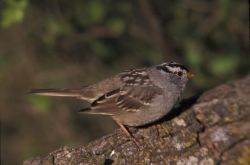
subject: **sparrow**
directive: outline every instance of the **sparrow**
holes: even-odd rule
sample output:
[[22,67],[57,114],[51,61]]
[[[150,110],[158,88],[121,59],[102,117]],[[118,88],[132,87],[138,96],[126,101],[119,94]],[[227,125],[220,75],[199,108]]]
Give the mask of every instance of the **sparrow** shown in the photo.
[[50,96],[73,97],[90,102],[91,106],[80,110],[80,113],[106,115],[112,117],[127,135],[131,137],[131,135],[125,126],[137,127],[152,123],[158,120],[169,113],[181,96],[189,79],[194,76],[185,66],[175,62],[170,62],[168,63],[164,63],[145,68],[130,69],[122,72],[109,78],[103,80],[95,84],[78,88],[50,89],[34,89],[29,92],[32,94]]

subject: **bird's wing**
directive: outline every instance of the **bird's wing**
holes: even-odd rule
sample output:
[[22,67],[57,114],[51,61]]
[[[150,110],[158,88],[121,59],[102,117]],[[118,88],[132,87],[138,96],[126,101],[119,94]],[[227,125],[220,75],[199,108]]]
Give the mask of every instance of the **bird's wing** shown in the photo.
[[140,68],[138,69],[133,69],[121,72],[121,73],[109,78],[103,80],[97,83],[86,87],[81,90],[81,93],[82,99],[86,100],[90,102],[94,102],[96,100],[100,97],[111,91],[114,91],[120,88],[125,85],[142,85],[142,84],[146,85],[147,81],[148,83],[149,77],[147,76],[146,69],[144,68]]
[[30,91],[29,93],[38,95],[51,96],[75,97],[85,100],[91,103],[92,103],[102,96],[110,92],[120,88],[125,85],[142,85],[148,83],[149,78],[148,78],[144,68],[140,68],[142,69],[136,69],[125,71],[117,75],[103,80],[95,84],[89,86],[85,86],[80,88],[71,89],[67,88],[61,89],[35,89]]
[[93,114],[97,114],[112,115],[124,113],[140,111],[143,107],[148,106],[152,103],[151,102],[156,95],[162,94],[162,90],[154,85],[150,80],[147,73],[146,73],[145,69],[133,69],[135,70],[125,71],[119,75],[122,83],[120,87],[112,90],[104,94],[97,99],[92,103],[91,107],[86,109],[82,109],[80,112],[88,113]]
[[82,109],[80,112],[92,114],[114,115],[119,114],[130,113],[137,112],[141,110],[146,106],[150,106],[154,97],[157,95],[161,94],[161,89],[157,87],[153,86],[144,87],[138,86],[135,87],[122,87],[107,93],[92,103],[91,107],[86,109]]

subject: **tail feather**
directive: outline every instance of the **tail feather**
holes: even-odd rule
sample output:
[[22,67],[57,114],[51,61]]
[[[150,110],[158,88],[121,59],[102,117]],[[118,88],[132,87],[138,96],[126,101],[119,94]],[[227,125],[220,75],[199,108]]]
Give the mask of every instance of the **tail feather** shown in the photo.
[[84,108],[80,110],[79,109],[79,113],[91,114],[104,115],[112,116],[113,115],[105,111],[102,112],[93,110],[93,108],[92,110],[90,106],[89,108]]
[[92,110],[91,109],[89,106],[88,108],[84,108],[79,110],[79,113],[87,113]]
[[69,97],[81,97],[81,93],[79,89],[33,89],[29,91],[29,94],[41,95],[46,96],[54,96]]

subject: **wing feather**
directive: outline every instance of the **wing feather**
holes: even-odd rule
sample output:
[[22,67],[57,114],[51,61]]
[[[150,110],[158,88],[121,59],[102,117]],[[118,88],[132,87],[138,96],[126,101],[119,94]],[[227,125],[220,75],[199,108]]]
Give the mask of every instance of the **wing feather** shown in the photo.
[[132,112],[136,112],[142,110],[140,109],[144,109],[145,106],[149,106],[151,102],[155,96],[161,94],[161,90],[157,87],[151,87],[153,86],[147,87],[142,87],[139,86],[131,88],[128,87],[120,89],[117,89],[106,94],[102,96],[94,102],[92,104],[89,110],[88,111],[84,111],[82,112],[93,114],[100,114],[113,115]]
[[143,109],[151,104],[153,99],[158,95],[162,94],[162,90],[151,82],[145,68],[141,68],[123,72],[119,75],[121,83],[120,86],[105,93],[99,97],[92,103],[90,108],[85,111],[80,111],[82,112],[92,114],[98,114],[113,115],[127,113],[137,112]]

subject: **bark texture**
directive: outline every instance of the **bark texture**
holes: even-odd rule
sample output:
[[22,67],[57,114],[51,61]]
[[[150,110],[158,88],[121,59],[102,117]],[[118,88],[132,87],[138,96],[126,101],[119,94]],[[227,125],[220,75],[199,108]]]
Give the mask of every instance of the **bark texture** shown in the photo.
[[221,85],[198,96],[183,101],[178,108],[174,109],[162,120],[150,125],[136,129],[131,127],[130,131],[140,145],[141,150],[136,146],[134,142],[127,138],[121,130],[117,130],[112,134],[90,143],[86,146],[76,148],[68,147],[61,148],[51,153],[44,157],[37,157],[24,161],[23,165],[38,165],[42,164],[51,165],[71,164],[94,165],[104,165],[147,164],[154,165],[167,164],[190,165],[237,164],[250,165],[250,75],[245,78],[240,80]]

